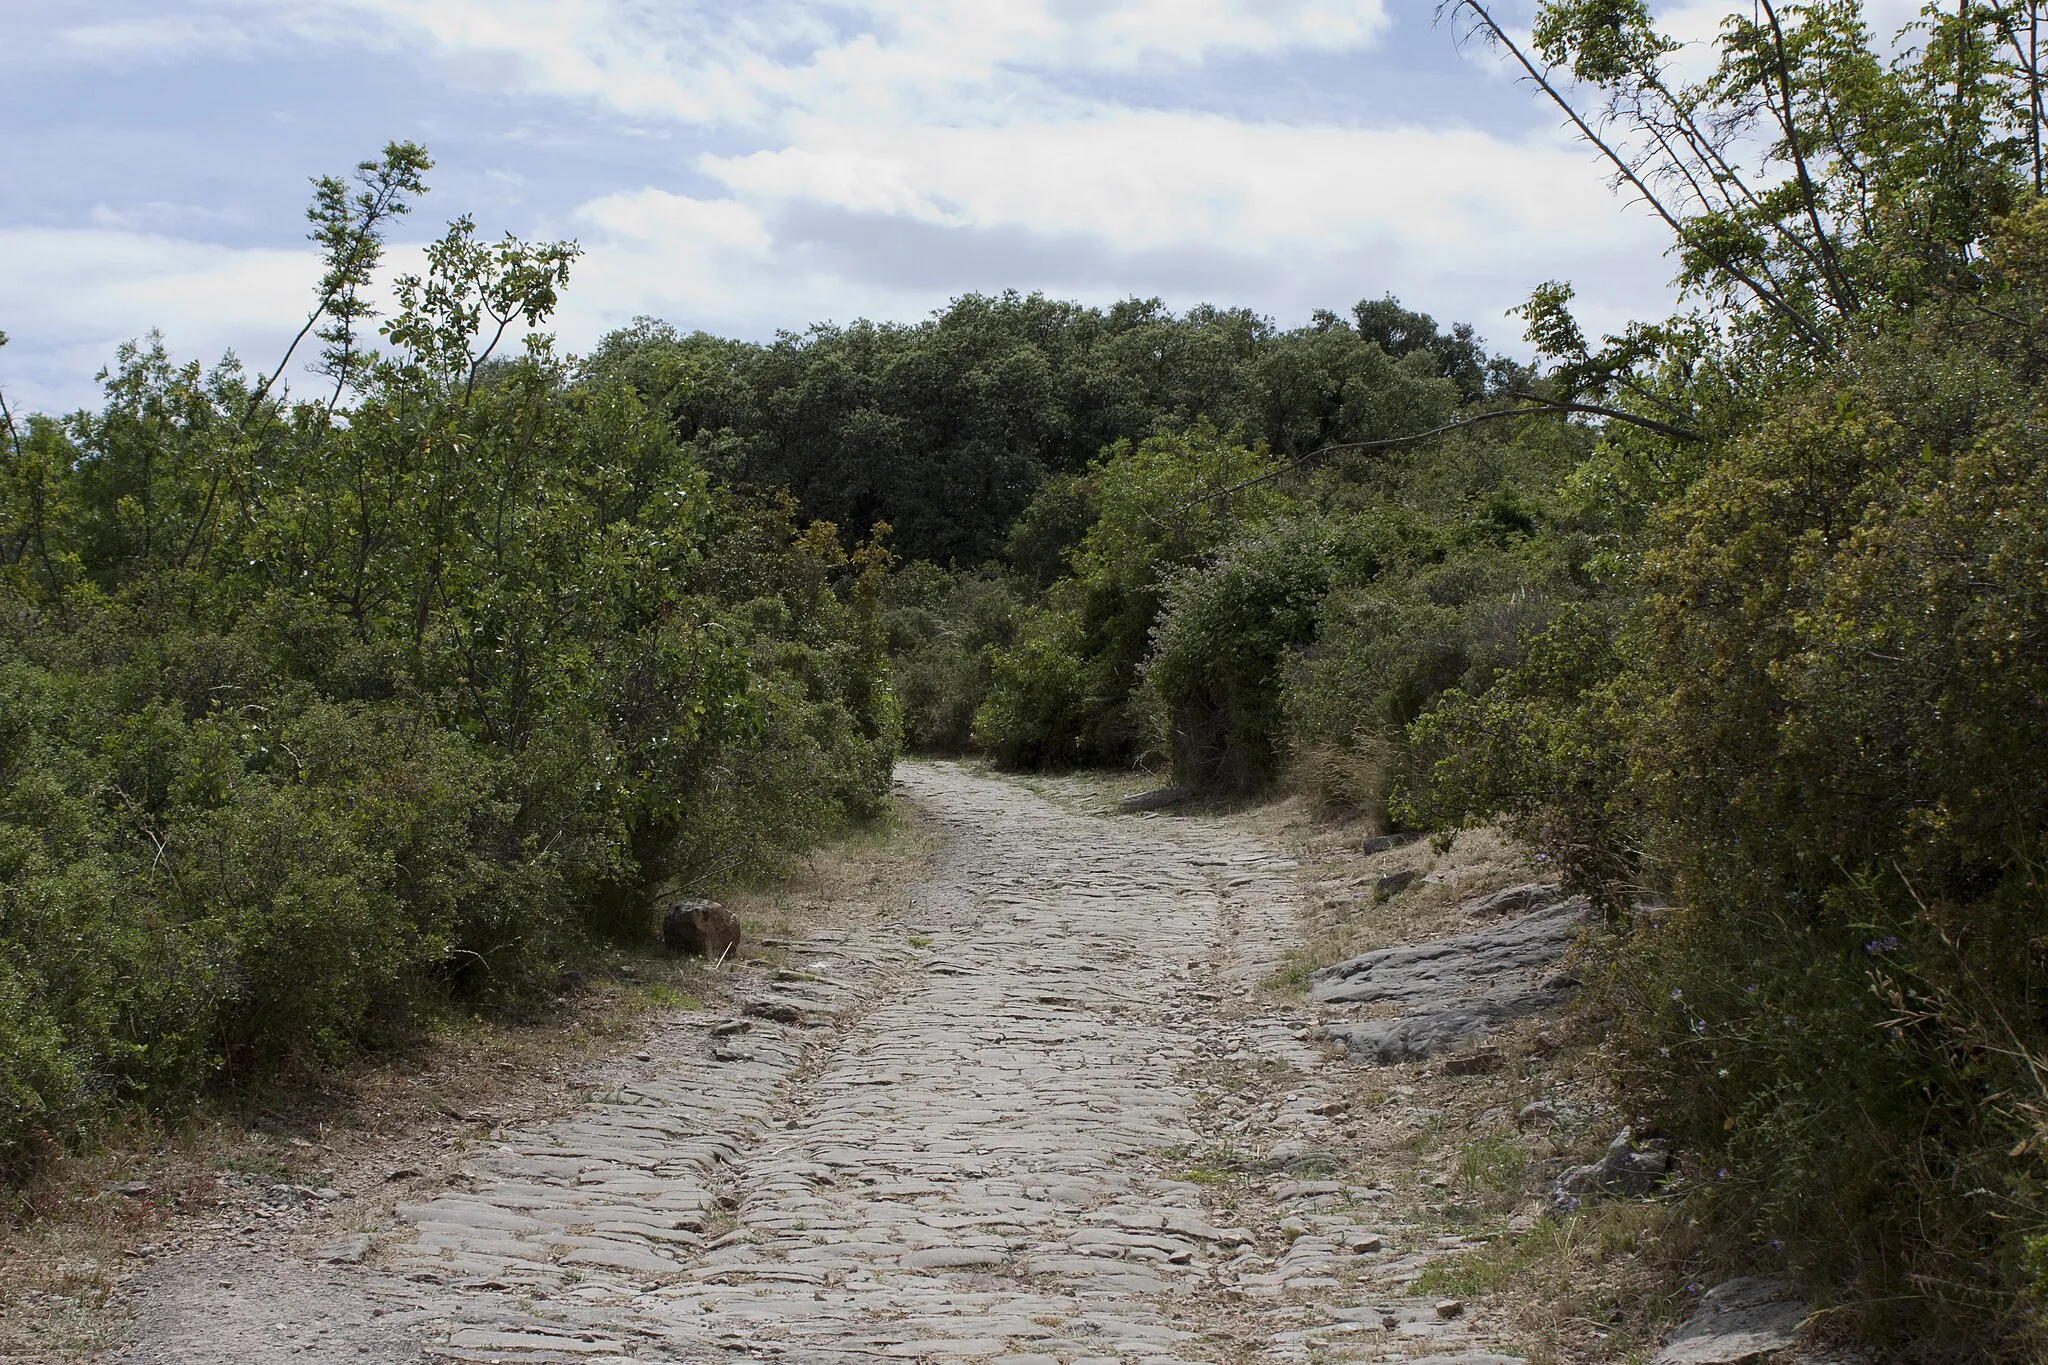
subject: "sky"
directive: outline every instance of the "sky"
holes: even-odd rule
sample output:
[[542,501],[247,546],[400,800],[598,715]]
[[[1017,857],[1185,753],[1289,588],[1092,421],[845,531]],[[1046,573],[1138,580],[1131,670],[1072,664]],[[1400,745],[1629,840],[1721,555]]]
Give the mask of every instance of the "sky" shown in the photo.
[[[1672,267],[1658,226],[1609,187],[1598,164],[1498,56],[1440,23],[1426,0],[66,0],[0,0],[0,331],[0,387],[17,410],[65,411],[90,403],[118,344],[160,328],[174,356],[211,362],[228,350],[267,368],[304,318],[319,264],[304,236],[309,176],[345,170],[396,138],[424,142],[435,159],[431,193],[393,235],[397,266],[454,215],[471,214],[484,234],[575,240],[584,248],[553,328],[571,352],[641,315],[755,340],[822,321],[920,319],[960,293],[1029,290],[1101,304],[1132,296],[1252,307],[1286,327],[1388,292],[1444,321],[1470,321],[1497,349],[1523,351],[1511,309],[1546,279],[1572,280],[1592,330],[1667,311]],[[1712,32],[1709,10],[1666,16],[1677,31]]]

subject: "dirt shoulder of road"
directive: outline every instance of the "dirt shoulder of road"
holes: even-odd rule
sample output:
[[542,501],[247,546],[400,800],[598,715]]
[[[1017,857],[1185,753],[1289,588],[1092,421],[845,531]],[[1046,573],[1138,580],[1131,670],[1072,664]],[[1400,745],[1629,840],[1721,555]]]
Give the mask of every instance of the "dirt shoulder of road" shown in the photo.
[[778,944],[808,927],[901,912],[929,862],[936,836],[915,808],[899,800],[885,817],[819,848],[772,883],[724,897],[748,929],[744,955],[719,967],[648,948],[605,951],[563,978],[560,995],[521,1017],[449,1014],[403,1051],[366,1057],[311,1086],[225,1100],[173,1127],[138,1120],[90,1153],[57,1159],[34,1185],[19,1192],[0,1236],[0,1362],[70,1362],[93,1359],[119,1342],[129,1320],[123,1287],[160,1257],[213,1245],[300,1250],[373,1223],[393,1202],[448,1183],[468,1151],[499,1127],[571,1113],[618,1068],[632,1069],[636,1047],[656,1020],[682,1010],[724,1010],[750,980],[783,964]]
[[[1699,1276],[1726,1259],[1725,1249],[1705,1244],[1681,1203],[1665,1198],[1599,1202],[1559,1217],[1546,1212],[1551,1185],[1565,1168],[1595,1160],[1630,1118],[1615,1102],[1598,1019],[1575,1003],[1510,1025],[1483,1041],[1419,1062],[1380,1066],[1345,1063],[1346,1129],[1356,1160],[1391,1175],[1411,1221],[1440,1231],[1444,1253],[1430,1257],[1409,1290],[1417,1296],[1458,1302],[1491,1320],[1532,1364],[1645,1360],[1696,1301],[1686,1288],[1688,1266]],[[1270,997],[1302,1006],[1309,971],[1378,948],[1422,943],[1472,929],[1463,907],[1495,889],[1547,879],[1540,860],[1495,829],[1464,830],[1449,841],[1422,839],[1368,853],[1376,829],[1362,821],[1324,818],[1297,797],[1237,812],[1231,819],[1295,854],[1300,863],[1302,942],[1266,986]],[[1415,878],[1390,898],[1374,892],[1396,873]],[[1582,948],[1569,965],[1587,966]]]

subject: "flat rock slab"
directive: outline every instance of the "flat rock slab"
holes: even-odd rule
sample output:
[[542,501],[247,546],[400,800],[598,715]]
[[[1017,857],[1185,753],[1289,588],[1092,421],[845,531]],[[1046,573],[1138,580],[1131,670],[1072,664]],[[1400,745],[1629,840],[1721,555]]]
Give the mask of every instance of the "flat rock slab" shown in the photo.
[[1554,1006],[1567,998],[1568,988],[1553,979],[1556,965],[1574,943],[1591,910],[1585,898],[1565,898],[1555,885],[1533,884],[1496,893],[1478,903],[1490,906],[1522,904],[1537,907],[1489,927],[1420,944],[1377,950],[1316,970],[1309,977],[1309,999],[1325,1007],[1392,1006],[1400,1012],[1386,1017],[1328,1022],[1320,1035],[1340,1043],[1355,1058],[1383,1065],[1416,1060],[1481,1039],[1504,1024]]
[[1789,1282],[1779,1277],[1744,1277],[1716,1286],[1705,1294],[1697,1311],[1654,1358],[1653,1365],[1752,1365],[1798,1349],[1801,1342],[1799,1330],[1810,1310],[1797,1296]]

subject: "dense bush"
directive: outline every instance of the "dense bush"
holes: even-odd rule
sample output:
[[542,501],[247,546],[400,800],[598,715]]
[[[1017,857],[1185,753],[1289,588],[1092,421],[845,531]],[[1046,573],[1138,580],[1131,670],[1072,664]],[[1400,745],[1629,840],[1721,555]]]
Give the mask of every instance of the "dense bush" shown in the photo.
[[607,339],[591,357],[591,369],[620,377],[672,419],[680,439],[702,451],[708,467],[743,484],[791,490],[810,515],[856,528],[887,519],[905,556],[960,570],[983,565],[1009,546],[1015,566],[1043,584],[1060,575],[1056,555],[1069,544],[1047,517],[1073,530],[1072,502],[1041,503],[1016,525],[1048,478],[1079,475],[1107,447],[1207,422],[1288,458],[1330,443],[1427,426],[1510,367],[1489,361],[1468,327],[1442,332],[1434,321],[1387,298],[1358,303],[1350,322],[1322,311],[1306,327],[1285,331],[1246,310],[1197,307],[1177,316],[1155,300],[1127,300],[1104,310],[1008,292],[998,297],[964,296],[923,324],[820,325],[760,347],[644,321]]
[[0,1093],[0,1162],[14,1170],[123,1106],[176,1109],[219,1081],[254,1082],[401,1036],[440,1000],[514,997],[597,934],[644,935],[651,892],[663,881],[711,887],[752,875],[884,798],[898,731],[878,602],[891,557],[876,543],[845,550],[832,526],[801,523],[788,500],[737,494],[710,477],[624,379],[560,362],[537,334],[503,360],[499,342],[545,317],[574,255],[567,247],[479,244],[463,219],[431,250],[424,278],[401,280],[382,355],[365,346],[362,299],[383,225],[417,193],[425,155],[398,145],[348,183],[322,181],[314,218],[330,264],[308,332],[321,342],[319,397],[293,398],[276,376],[174,364],[157,339],[121,352],[100,411],[9,424],[0,452]]
[[990,568],[954,576],[928,563],[914,563],[891,577],[884,593],[883,623],[895,665],[895,691],[902,709],[905,745],[922,753],[959,754],[971,749],[973,718],[988,695],[994,656],[1014,642],[1023,605],[1019,588],[1000,572]]
[[1589,567],[1600,591],[1530,638],[1489,689],[1446,692],[1411,729],[1421,762],[1397,802],[1419,821],[1508,818],[1608,907],[1614,932],[1597,994],[1623,1095],[1678,1137],[1695,1213],[1744,1239],[1756,1265],[1790,1268],[1832,1305],[1831,1324],[1910,1359],[2038,1359],[2048,1287],[2048,959],[2043,953],[2048,855],[2048,459],[2039,435],[2048,374],[2048,208],[2040,201],[2038,107],[2009,103],[2038,88],[2039,73],[1989,60],[2003,11],[1930,13],[1921,44],[1881,62],[1852,7],[1792,11],[1785,30],[1731,22],[1714,84],[1693,91],[1650,84],[1663,55],[1645,13],[1547,5],[1536,30],[1547,60],[1570,64],[1649,121],[1669,97],[1743,128],[1766,86],[1793,102],[1784,118],[1830,114],[1855,137],[1811,142],[1812,202],[1695,203],[1680,226],[1688,276],[1707,310],[1588,348],[1551,292],[1531,306],[1535,332],[1573,385],[1695,429],[1608,435],[1565,492],[1613,508]]
[[[1254,482],[1274,467],[1266,449],[1248,447],[1204,421],[1182,432],[1108,446],[1088,471],[1087,485],[1093,520],[1064,558],[1069,570],[1023,618],[1015,644],[993,653],[988,694],[975,720],[975,739],[1005,763],[1031,765],[1126,764],[1164,748],[1166,738],[1140,687],[1140,673],[1171,577],[1225,542],[1237,527],[1259,520],[1284,500],[1268,483]],[[1047,501],[1069,499],[1069,489],[1057,483],[1047,489]]]

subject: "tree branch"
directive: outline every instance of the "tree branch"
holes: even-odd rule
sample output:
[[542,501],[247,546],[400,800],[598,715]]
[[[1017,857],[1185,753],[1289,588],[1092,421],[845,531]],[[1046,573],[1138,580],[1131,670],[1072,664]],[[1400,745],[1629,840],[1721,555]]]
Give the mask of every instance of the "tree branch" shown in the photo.
[[1701,433],[1600,405],[1544,398],[1533,394],[1511,391],[1504,395],[1538,406],[1502,409],[1455,420],[1424,431],[1401,436],[1327,445],[1250,479],[1192,500],[1181,511],[1278,479],[1287,474],[1335,455],[1376,452],[1420,444],[1464,429],[1499,420],[1531,416],[1581,414],[1598,416],[1637,426],[1674,440],[1697,442],[1709,439]]
[[[1451,9],[1469,9],[1499,45],[1509,52],[1527,75],[1564,115],[1586,141],[1593,146],[1668,227],[1682,246],[1691,240],[1684,224],[1652,191],[1631,163],[1606,141],[1507,34],[1479,0],[1452,0]],[[1724,257],[1716,263],[1764,304],[1781,315],[1804,339],[1817,348],[1826,349],[1827,343],[1817,327],[1770,286]]]
[[1778,90],[1782,126],[1793,162],[1806,214],[1814,232],[1824,274],[1839,310],[1845,314],[1856,312],[1861,305],[1841,268],[1831,236],[1821,223],[1815,190],[1801,145],[1790,87],[1784,36],[1777,13],[1770,0],[1758,0],[1768,21],[1773,41],[1774,58],[1771,70]]

